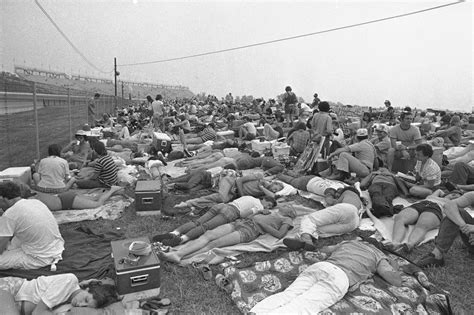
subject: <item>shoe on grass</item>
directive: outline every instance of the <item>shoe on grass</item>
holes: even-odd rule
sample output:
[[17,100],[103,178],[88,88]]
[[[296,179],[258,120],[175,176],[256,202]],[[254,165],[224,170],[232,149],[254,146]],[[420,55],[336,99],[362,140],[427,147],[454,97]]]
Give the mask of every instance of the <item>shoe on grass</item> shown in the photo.
[[152,241],[155,242],[162,242],[164,240],[173,238],[174,234],[169,233],[166,233],[162,234],[158,234],[152,237]]
[[165,245],[173,247],[178,246],[181,242],[181,237],[176,235],[173,235],[173,237],[169,239],[165,239],[161,242]]
[[430,253],[420,259],[417,263],[418,266],[422,268],[431,267],[440,267],[444,266],[445,263],[443,258],[439,259],[436,258],[433,253]]

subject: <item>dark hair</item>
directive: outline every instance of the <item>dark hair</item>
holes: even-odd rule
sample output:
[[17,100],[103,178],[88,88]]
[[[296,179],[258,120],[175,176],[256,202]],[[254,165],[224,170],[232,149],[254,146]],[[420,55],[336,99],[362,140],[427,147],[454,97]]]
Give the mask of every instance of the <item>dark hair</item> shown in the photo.
[[388,100],[385,100],[384,104],[392,105],[390,104],[392,103]]
[[290,86],[286,86],[285,91],[287,92],[292,91],[292,88]]
[[94,299],[97,303],[96,308],[102,308],[107,306],[120,300],[117,292],[115,286],[107,284],[103,284],[99,281],[92,281],[86,285],[81,288],[84,289],[88,288],[88,292],[92,295]]
[[60,156],[61,152],[61,146],[58,144],[52,144],[48,146],[48,155],[53,156]]
[[407,106],[406,106],[403,111],[406,112],[412,112],[412,111],[411,107]]
[[416,147],[416,151],[422,152],[424,156],[427,156],[431,158],[433,154],[433,150],[431,146],[431,145],[424,143],[425,144],[421,144]]
[[101,142],[99,141],[95,142],[95,141],[91,143],[92,150],[93,149],[99,156],[103,156],[107,155],[107,151],[104,144]]
[[410,112],[405,111],[400,114],[400,118],[401,120],[406,119],[404,118],[408,115],[412,115],[412,113]]
[[387,109],[387,111],[393,110],[392,111],[395,109],[391,106],[390,105]]
[[306,124],[302,122],[297,122],[294,127],[295,130],[306,130]]
[[324,101],[323,101],[319,103],[318,106],[319,111],[325,112],[329,112],[330,108],[330,106],[328,102]]
[[149,95],[147,95],[146,98],[149,102],[153,102],[153,98]]
[[20,186],[16,183],[12,181],[6,181],[4,182],[0,182],[0,196],[5,198],[8,199],[13,199],[21,196],[21,191]]
[[336,193],[336,189],[330,187],[330,188],[325,189],[324,194],[325,195],[333,195],[333,197]]
[[215,128],[215,124],[212,122],[207,125],[213,129]]
[[97,98],[101,97],[100,96],[100,94],[99,93],[95,93],[94,97]]
[[425,117],[426,116],[426,112],[422,111],[420,114],[420,117]]
[[272,203],[272,208],[276,207],[277,203],[276,199],[269,196],[266,196],[262,199],[264,200]]
[[368,135],[366,136],[359,136],[355,137],[359,140],[357,141],[361,141],[367,139],[368,139]]
[[155,99],[157,100],[161,100],[163,98],[161,94],[157,94]]
[[230,169],[235,170],[237,169],[235,164],[231,163],[227,164],[222,168],[225,169]]
[[259,157],[260,157],[260,153],[256,151],[252,151],[250,154],[250,156],[254,158]]

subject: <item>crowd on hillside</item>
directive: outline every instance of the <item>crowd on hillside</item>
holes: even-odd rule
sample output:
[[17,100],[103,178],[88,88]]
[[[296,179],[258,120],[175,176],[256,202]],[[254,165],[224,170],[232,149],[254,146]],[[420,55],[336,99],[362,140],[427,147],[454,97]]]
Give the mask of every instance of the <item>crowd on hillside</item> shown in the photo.
[[[281,240],[289,250],[316,250],[318,239],[352,232],[359,227],[361,217],[394,217],[392,240],[380,246],[402,255],[414,250],[430,230],[439,228],[433,251],[418,262],[421,267],[445,265],[444,257],[459,234],[470,251],[474,252],[474,219],[464,208],[474,205],[474,147],[473,116],[464,113],[428,112],[409,108],[395,109],[387,99],[383,109],[350,109],[359,113],[351,116],[315,95],[311,103],[301,102],[289,85],[278,99],[238,101],[230,93],[220,100],[212,95],[202,99],[164,99],[162,95],[148,96],[144,102],[123,108],[114,117],[96,112],[95,102],[101,97],[98,93],[89,101],[89,123],[75,133],[75,139],[65,146],[50,144],[48,155],[32,166],[32,184],[30,188],[15,182],[0,182],[0,207],[5,211],[0,218],[0,268],[35,269],[53,264],[61,259],[64,243],[51,211],[99,207],[125,186],[120,170],[124,165],[122,152],[128,152],[127,164],[143,162],[152,177],[162,178],[167,191],[193,192],[209,188],[213,193],[179,203],[175,208],[187,208],[192,219],[171,231],[154,235],[152,241],[162,244],[161,259],[178,263],[185,258],[217,248],[249,242],[266,233]],[[359,239],[320,249],[330,254],[329,258],[306,269],[289,288],[256,304],[252,311],[258,314],[324,310],[342,298],[346,292],[376,273],[392,285],[400,286],[402,280],[399,268],[377,247]],[[68,300],[77,306],[100,307],[114,300],[116,294],[108,287],[93,285],[94,289],[83,290],[72,274],[40,278],[33,283],[24,279],[0,279],[0,305],[15,305],[15,301],[27,301],[34,310],[49,309]],[[323,196],[323,208],[303,217],[295,237],[285,237],[294,226],[296,205],[278,205],[288,186]],[[160,168],[178,159],[177,167],[186,167],[186,174],[179,177],[164,176]],[[109,188],[96,200],[91,200],[71,189],[99,188]],[[406,207],[392,204],[397,195],[405,197],[411,204]],[[416,226],[407,241],[403,241],[407,224]],[[54,294],[46,290],[52,285],[58,293]],[[366,189],[371,202],[361,196]],[[95,290],[107,290],[102,295]],[[257,169],[251,173],[241,171]]]

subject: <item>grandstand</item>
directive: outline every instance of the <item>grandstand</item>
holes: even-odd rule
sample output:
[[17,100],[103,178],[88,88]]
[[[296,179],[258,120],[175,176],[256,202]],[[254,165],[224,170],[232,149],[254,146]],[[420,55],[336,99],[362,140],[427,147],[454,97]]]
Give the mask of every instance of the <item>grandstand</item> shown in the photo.
[[[48,93],[48,88],[50,93],[66,94],[68,88],[72,95],[90,95],[97,92],[106,95],[114,95],[115,91],[113,80],[88,76],[74,75],[70,75],[63,72],[59,72],[31,67],[19,66],[15,65],[15,72],[16,76],[9,76],[10,80],[18,81],[25,80],[35,82],[43,89],[42,93]],[[124,98],[129,98],[129,92],[132,99],[143,99],[148,95],[162,94],[166,98],[188,98],[194,95],[188,87],[177,85],[179,86],[144,82],[124,81],[117,81],[118,91],[118,96],[122,96],[122,85],[125,92]],[[24,92],[23,90],[9,92]],[[21,88],[22,84],[17,84]]]

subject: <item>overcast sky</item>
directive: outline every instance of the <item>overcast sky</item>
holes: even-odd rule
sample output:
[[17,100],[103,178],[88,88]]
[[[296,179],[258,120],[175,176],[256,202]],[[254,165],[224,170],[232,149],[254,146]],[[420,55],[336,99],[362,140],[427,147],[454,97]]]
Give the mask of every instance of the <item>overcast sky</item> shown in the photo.
[[[290,85],[295,93],[310,103],[313,93],[318,92],[321,99],[370,106],[382,106],[385,99],[390,99],[395,106],[430,107],[470,110],[473,105],[473,39],[472,2],[468,2],[398,19],[267,45],[185,60],[129,67],[118,66],[122,79],[186,85],[195,93],[204,92],[222,96],[231,91],[235,95],[252,95],[256,97],[274,97],[284,91],[285,86]],[[105,71],[112,72],[114,56],[119,65],[173,58],[304,34],[396,15],[448,3],[451,1],[388,1],[384,0],[364,1],[218,1],[122,1],[40,0],[41,4],[68,37],[93,64]],[[111,76],[96,71],[81,59],[32,0],[1,0],[0,61],[4,70],[12,71],[15,64],[103,77]]]

